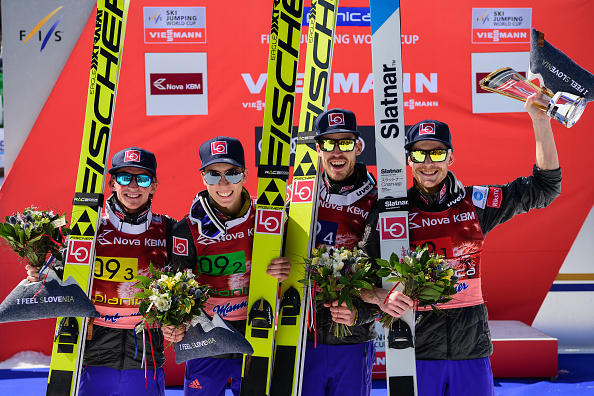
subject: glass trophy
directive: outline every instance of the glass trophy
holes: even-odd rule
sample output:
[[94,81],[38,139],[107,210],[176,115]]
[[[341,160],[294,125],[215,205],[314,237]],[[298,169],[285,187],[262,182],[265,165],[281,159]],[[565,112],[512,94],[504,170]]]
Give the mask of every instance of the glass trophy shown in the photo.
[[533,94],[539,92],[543,94],[534,102],[535,106],[542,110],[550,117],[560,122],[568,128],[574,125],[578,120],[584,111],[587,101],[585,98],[564,92],[558,92],[554,94],[545,87],[540,87],[528,80],[517,72],[510,68],[502,68],[491,73],[480,81],[481,87],[488,91],[494,92],[525,102],[528,97]]

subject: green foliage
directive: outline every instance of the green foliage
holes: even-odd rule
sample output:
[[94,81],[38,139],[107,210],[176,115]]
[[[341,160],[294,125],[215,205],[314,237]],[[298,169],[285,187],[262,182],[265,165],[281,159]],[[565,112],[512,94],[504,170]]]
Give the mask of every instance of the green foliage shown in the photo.
[[[451,301],[456,292],[455,285],[458,279],[454,269],[450,267],[444,257],[433,253],[429,253],[428,246],[418,247],[412,252],[405,254],[400,258],[396,253],[392,253],[389,261],[381,259],[376,260],[380,267],[376,274],[380,277],[385,278],[389,281],[401,283],[404,287],[403,293],[413,299],[418,306],[431,306],[434,312],[438,312],[437,304],[441,304]],[[386,326],[390,325],[394,318],[383,312],[380,321]]]
[[[299,282],[316,288],[316,300],[326,303],[337,301],[339,305],[344,304],[353,312],[353,297],[358,297],[363,289],[372,289],[372,285],[375,279],[371,266],[365,259],[359,256],[359,250],[355,249],[351,251],[343,247],[339,248],[329,247],[324,245],[317,249],[313,249],[311,258],[305,260],[307,266],[306,277]],[[335,323],[332,330],[336,337],[343,337],[352,334],[347,325]]]
[[[181,272],[174,272],[167,269],[162,270],[156,269],[151,262],[149,269],[151,277],[137,275],[136,279],[138,282],[135,286],[143,290],[134,296],[141,300],[139,310],[148,324],[157,322],[165,326],[178,326],[189,321],[196,316],[201,315],[208,297],[208,286],[201,286],[196,282],[194,274],[189,270]],[[138,330],[144,328],[140,325]]]

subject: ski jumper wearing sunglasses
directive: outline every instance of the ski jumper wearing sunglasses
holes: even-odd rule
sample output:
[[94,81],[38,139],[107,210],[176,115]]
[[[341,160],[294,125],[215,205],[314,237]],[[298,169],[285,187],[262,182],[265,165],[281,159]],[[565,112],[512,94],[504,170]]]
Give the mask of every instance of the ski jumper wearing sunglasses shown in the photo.
[[[421,164],[409,159],[409,165],[413,166],[414,186],[407,191],[410,205],[409,226],[411,249],[428,243],[431,249],[445,255],[449,263],[456,268],[458,292],[453,300],[439,306],[442,314],[435,314],[431,309],[420,307],[416,321],[416,347],[418,396],[450,395],[494,395],[493,378],[489,357],[493,350],[488,323],[488,316],[481,289],[481,255],[485,235],[498,225],[510,220],[514,215],[547,206],[560,194],[561,176],[549,118],[543,119],[529,110],[534,120],[536,140],[545,146],[544,155],[537,150],[537,163],[533,168],[531,176],[518,178],[508,184],[464,186],[447,167],[453,162],[450,129],[445,123],[434,120],[424,120],[410,128],[406,134],[406,151],[445,149],[449,155],[440,168],[428,158]],[[376,228],[378,212],[372,210],[362,246],[371,257],[380,257],[379,236]],[[436,182],[430,178],[442,172],[443,176]]]
[[[142,394],[156,396],[163,396],[165,391],[163,365],[165,360],[162,331],[157,328],[146,329],[137,334],[133,328],[142,320],[138,308],[139,304],[134,295],[141,290],[134,287],[136,275],[149,275],[149,263],[161,268],[167,263],[172,229],[176,221],[166,216],[153,213],[151,199],[156,187],[156,159],[153,153],[137,147],[131,147],[114,154],[109,172],[112,176],[109,185],[114,192],[106,201],[105,214],[102,218],[97,235],[95,268],[91,299],[102,316],[89,323],[83,362],[84,366],[78,394],[86,396]],[[56,268],[58,275],[63,275],[63,267],[61,262]]]
[[[318,144],[318,154],[322,160],[323,171],[318,210],[318,231],[315,242],[316,246],[326,245],[352,249],[356,247],[363,234],[368,214],[377,197],[376,181],[368,173],[364,163],[356,163],[356,156],[361,152],[362,143],[359,139],[355,115],[350,111],[342,109],[333,109],[319,114],[314,123],[315,137]],[[305,357],[302,394],[310,396],[335,395],[369,395],[371,388],[371,372],[375,353],[374,340],[377,336],[375,329],[375,313],[374,306],[354,297],[353,302],[354,310],[351,314],[344,305],[345,312],[350,315],[350,328],[352,335],[342,338],[335,337],[331,331],[333,320],[331,309],[320,302],[316,303],[316,322],[314,327],[308,330],[308,338]]]
[[[208,188],[197,194],[186,217],[175,225],[172,261],[174,268],[191,269],[198,274],[197,281],[201,284],[210,286],[210,294],[205,310],[210,317],[217,313],[241,333],[245,334],[255,215],[255,206],[243,184],[247,176],[242,145],[237,139],[219,136],[203,143],[199,151],[202,164],[201,168],[203,179]],[[231,378],[231,387],[234,395],[239,395],[242,369],[242,354],[228,354],[196,359],[186,362],[184,395],[224,395],[228,379]],[[235,206],[239,208],[230,212],[228,208]],[[214,198],[210,194],[218,194]]]

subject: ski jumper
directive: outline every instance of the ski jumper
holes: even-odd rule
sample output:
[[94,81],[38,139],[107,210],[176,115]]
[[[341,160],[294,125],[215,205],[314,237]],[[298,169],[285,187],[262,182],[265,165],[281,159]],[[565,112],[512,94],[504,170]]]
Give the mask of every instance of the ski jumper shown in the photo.
[[166,265],[168,258],[167,243],[175,220],[165,216],[152,213],[151,207],[137,215],[124,214],[113,195],[107,200],[106,215],[102,219],[97,235],[95,271],[91,299],[102,316],[89,325],[88,338],[84,355],[84,371],[81,377],[79,395],[127,395],[131,394],[164,395],[165,384],[162,366],[165,360],[163,349],[163,336],[160,329],[146,329],[137,334],[133,328],[143,319],[138,311],[139,301],[133,296],[141,290],[134,287],[136,275],[149,275],[149,263],[161,268]]
[[[561,170],[541,170],[535,166],[531,176],[518,178],[510,183],[501,185],[463,187],[452,172],[448,173],[441,190],[433,196],[426,196],[415,187],[408,189],[408,198],[411,205],[409,216],[409,225],[411,249],[428,242],[431,249],[445,256],[460,278],[457,285],[458,292],[449,303],[437,305],[443,311],[438,315],[431,310],[420,308],[417,316],[415,333],[416,341],[417,374],[419,396],[452,394],[465,395],[493,395],[493,378],[488,356],[493,352],[488,322],[488,313],[482,297],[481,284],[481,254],[485,235],[496,226],[509,220],[517,214],[548,206],[560,194]],[[370,223],[366,229],[362,246],[370,257],[379,257],[379,236],[373,224],[377,224],[378,213],[370,213]]]
[[[205,312],[212,317],[216,312],[242,334],[245,334],[255,215],[255,208],[246,189],[242,190],[244,205],[237,218],[229,218],[216,209],[206,190],[198,193],[187,216],[175,225],[173,232],[174,244],[172,255],[173,268],[191,269],[198,275],[196,279],[199,284],[210,286],[210,296],[206,303]],[[242,354],[227,354],[212,357],[195,359],[186,362],[184,386],[184,395],[224,395],[228,379],[230,378],[234,395],[239,395],[242,370]]]
[[[371,374],[375,351],[374,341],[377,336],[375,329],[375,320],[377,313],[374,305],[366,303],[356,297],[352,303],[357,312],[356,323],[350,327],[352,335],[341,338],[335,337],[330,330],[333,322],[329,308],[324,307],[322,302],[316,302],[316,327],[308,331],[303,380],[303,394],[315,396],[322,395],[369,395],[371,391]],[[351,249],[356,248],[363,235],[368,215],[377,198],[375,182],[368,173],[364,164],[357,162],[353,174],[340,183],[333,183],[324,172],[318,208],[318,231],[316,237],[316,248],[323,244]],[[314,341],[317,337],[316,346],[314,349]]]

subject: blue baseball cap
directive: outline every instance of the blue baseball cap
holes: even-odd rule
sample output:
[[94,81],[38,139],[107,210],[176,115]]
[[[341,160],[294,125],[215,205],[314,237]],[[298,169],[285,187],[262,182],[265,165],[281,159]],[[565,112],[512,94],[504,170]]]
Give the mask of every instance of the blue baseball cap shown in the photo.
[[357,138],[361,135],[357,128],[356,117],[354,113],[348,110],[337,108],[328,110],[318,115],[314,122],[314,131],[316,132],[315,139],[319,139],[325,135],[337,133],[353,133]]
[[443,143],[448,148],[453,150],[450,131],[448,125],[440,121],[428,119],[419,122],[408,129],[407,130],[405,136],[405,149],[410,150],[415,143],[420,141],[427,140],[437,141]]
[[200,146],[199,153],[201,164],[200,170],[214,163],[226,163],[238,167],[245,168],[245,163],[243,146],[239,140],[235,138],[223,136],[218,136],[205,142]]
[[136,147],[131,147],[120,151],[115,154],[112,159],[112,167],[107,171],[112,175],[122,168],[131,167],[143,169],[149,172],[152,176],[156,178],[157,163],[155,155],[151,151]]

